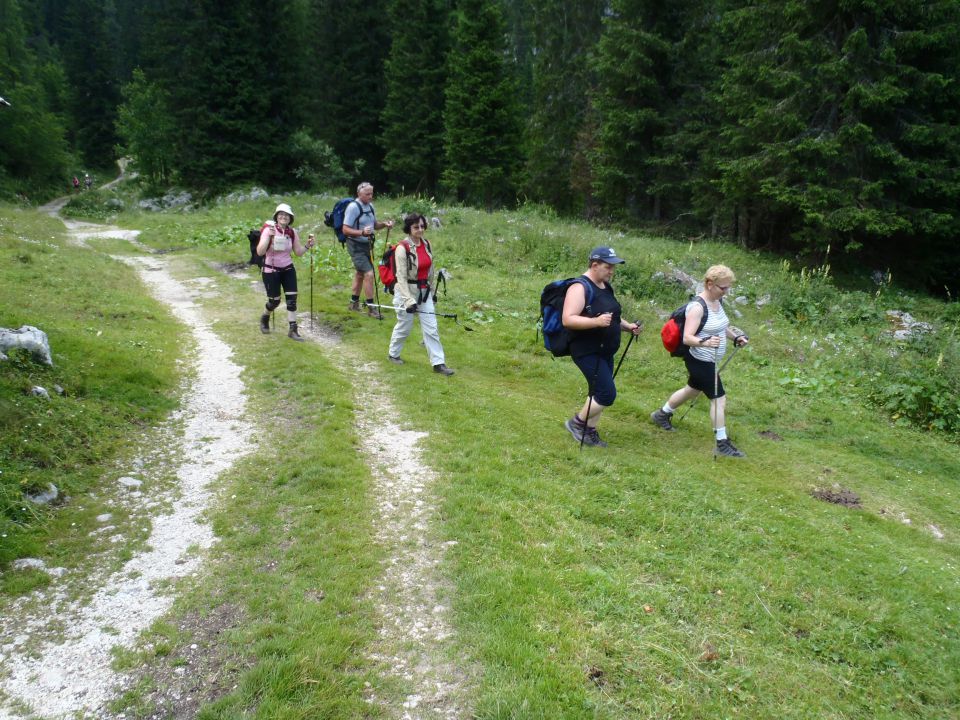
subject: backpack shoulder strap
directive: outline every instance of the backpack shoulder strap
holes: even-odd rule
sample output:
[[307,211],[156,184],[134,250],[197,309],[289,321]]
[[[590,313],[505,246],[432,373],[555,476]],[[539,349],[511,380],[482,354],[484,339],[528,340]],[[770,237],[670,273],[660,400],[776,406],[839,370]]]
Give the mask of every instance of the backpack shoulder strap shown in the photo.
[[701,318],[700,322],[698,326],[697,333],[701,332],[705,324],[709,314],[709,310],[707,305],[704,299],[698,295],[694,299],[699,302],[703,309],[703,314]]
[[358,213],[357,218],[355,222],[354,229],[359,229],[359,225],[361,217],[364,213],[363,208],[361,204],[358,200],[354,198],[351,203],[356,205],[358,209]]

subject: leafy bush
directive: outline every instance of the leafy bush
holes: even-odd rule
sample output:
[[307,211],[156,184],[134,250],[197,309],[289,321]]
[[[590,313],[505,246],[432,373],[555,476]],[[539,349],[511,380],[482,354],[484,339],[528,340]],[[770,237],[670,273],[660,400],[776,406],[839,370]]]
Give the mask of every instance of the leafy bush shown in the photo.
[[197,233],[186,234],[186,242],[191,245],[211,247],[234,244],[240,241],[246,242],[248,233],[251,228],[250,224],[237,223],[232,225],[219,227]]
[[349,181],[351,177],[344,168],[341,160],[336,154],[331,146],[321,140],[313,138],[305,128],[293,133],[290,142],[290,148],[298,167],[294,171],[295,176],[304,183],[307,188],[314,190],[320,190],[341,185]]
[[64,216],[98,220],[105,220],[117,214],[118,210],[115,197],[110,191],[92,190],[82,192],[74,196],[61,211]]
[[910,423],[925,429],[933,429],[952,434],[960,434],[960,350],[954,332],[942,336],[934,333],[922,333],[904,344],[897,344],[890,338],[881,339],[880,343],[886,351],[877,353],[877,348],[862,352],[862,361],[872,370],[871,383],[867,393],[870,399],[889,413],[892,419]]
[[411,213],[418,213],[428,218],[437,216],[439,212],[439,208],[433,197],[428,197],[424,195],[416,195],[402,198],[400,205],[400,211],[401,217]]

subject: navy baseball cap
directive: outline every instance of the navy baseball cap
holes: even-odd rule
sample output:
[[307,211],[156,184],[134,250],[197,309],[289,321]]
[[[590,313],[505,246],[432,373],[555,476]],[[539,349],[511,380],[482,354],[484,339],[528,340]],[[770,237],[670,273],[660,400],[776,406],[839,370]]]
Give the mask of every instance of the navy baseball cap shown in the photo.
[[590,254],[589,261],[601,261],[610,264],[620,264],[625,263],[625,260],[617,256],[615,250],[611,247],[601,246],[593,249]]

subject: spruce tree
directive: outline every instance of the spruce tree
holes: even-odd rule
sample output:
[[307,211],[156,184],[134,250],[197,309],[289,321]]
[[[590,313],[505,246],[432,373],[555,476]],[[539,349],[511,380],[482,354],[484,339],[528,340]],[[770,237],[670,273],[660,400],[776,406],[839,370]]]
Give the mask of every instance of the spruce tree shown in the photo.
[[120,101],[119,82],[116,72],[116,35],[109,33],[104,3],[97,0],[69,0],[63,19],[62,53],[71,93],[71,133],[77,148],[88,163],[100,166],[112,163],[117,138],[115,132],[116,109]]
[[514,198],[516,174],[521,163],[521,124],[512,69],[505,61],[504,25],[499,5],[495,0],[460,0],[456,9],[448,65],[448,78],[444,116],[446,165],[443,175],[444,186],[460,200],[482,203],[488,209]]
[[960,54],[960,7],[957,3],[853,2],[839,7],[832,3],[796,3],[779,0],[745,7],[726,17],[730,65],[718,93],[725,115],[716,161],[719,185],[739,238],[747,243],[823,253],[827,245],[884,263],[910,255],[909,271],[920,270],[931,283],[941,279],[957,268],[957,260],[948,260],[945,274],[943,250],[960,229],[958,169],[960,165],[959,92],[956,81]]
[[448,45],[449,0],[392,0],[388,8],[389,25],[395,30],[385,68],[386,86],[386,102],[381,118],[383,129],[381,142],[385,152],[384,165],[392,188],[413,192],[434,193],[438,187],[443,159],[443,111],[446,70],[445,62]]
[[159,8],[145,47],[148,80],[156,81],[169,95],[176,123],[176,168],[186,183],[198,187],[221,188],[241,182],[257,181],[268,184],[290,181],[294,166],[288,141],[297,125],[298,107],[295,73],[299,53],[291,34],[297,23],[289,0],[238,0],[227,5],[211,0],[186,3],[179,0],[165,0]]
[[597,50],[596,70],[598,81],[595,104],[600,120],[597,152],[594,157],[597,190],[609,211],[616,213],[623,211],[638,217],[658,219],[663,215],[662,198],[658,191],[658,175],[654,161],[661,138],[670,131],[670,116],[674,101],[679,94],[674,81],[676,46],[682,41],[688,16],[701,4],[694,0],[666,3],[649,0],[613,0]]
[[64,126],[51,101],[64,93],[62,70],[39,60],[27,44],[26,28],[18,0],[0,0],[0,91],[10,106],[0,107],[0,192],[4,195],[18,193],[47,195],[53,187],[59,190],[67,186],[69,158]]
[[574,176],[584,172],[583,164],[577,162],[578,142],[589,122],[591,78],[588,57],[599,39],[605,0],[531,0],[531,17],[536,49],[533,66],[533,99],[527,126],[527,143],[526,192],[532,198],[546,202],[561,211],[569,212],[587,205],[587,198],[581,193],[585,189]]
[[[379,186],[384,182],[381,117],[387,97],[384,70],[391,34],[401,30],[387,23],[386,0],[311,0],[309,23],[313,33],[306,60],[310,69],[305,79],[308,112],[307,125],[313,135],[332,147],[352,176],[350,184],[354,188],[359,180],[368,180]],[[421,32],[423,28],[413,27],[408,32]]]

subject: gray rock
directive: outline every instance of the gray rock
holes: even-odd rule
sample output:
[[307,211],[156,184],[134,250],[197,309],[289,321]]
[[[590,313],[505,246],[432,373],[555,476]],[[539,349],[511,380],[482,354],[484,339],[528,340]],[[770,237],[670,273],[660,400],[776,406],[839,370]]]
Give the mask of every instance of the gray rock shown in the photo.
[[63,388],[57,384],[58,385],[54,385],[54,390],[57,394],[62,396],[65,392]]
[[118,198],[109,198],[105,203],[106,207],[112,210],[123,210],[125,206],[124,202]]
[[739,305],[744,305],[748,304],[748,299],[746,296],[740,295],[742,296],[737,296],[734,300],[735,303]]
[[12,566],[13,570],[24,570],[28,569],[45,570],[46,566],[43,560],[35,558],[22,558],[13,561]]
[[100,515],[96,517],[97,522],[104,523],[109,521],[113,518],[111,513],[106,513]]
[[25,325],[16,330],[0,328],[0,352],[5,352],[14,349],[25,349],[36,359],[47,365],[53,366],[49,343],[46,333],[33,326]]
[[771,302],[771,298],[770,294],[766,294],[759,298],[758,298],[755,304],[758,310]]
[[59,489],[52,483],[48,483],[46,490],[42,492],[33,494],[28,493],[24,496],[31,502],[38,505],[46,505],[56,500],[59,496]]
[[137,489],[141,487],[143,481],[127,476],[119,478],[118,482],[120,485],[129,489]]
[[48,391],[44,388],[40,386],[33,386],[30,391],[30,394],[33,396],[38,397],[49,400],[50,398]]

